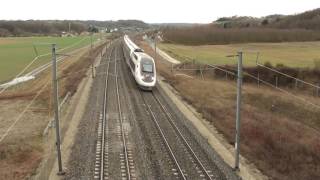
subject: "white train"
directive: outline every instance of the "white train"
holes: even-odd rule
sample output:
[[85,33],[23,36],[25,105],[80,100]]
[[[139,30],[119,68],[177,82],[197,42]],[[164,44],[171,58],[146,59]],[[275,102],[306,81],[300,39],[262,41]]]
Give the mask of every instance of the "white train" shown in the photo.
[[125,58],[135,80],[139,87],[145,90],[152,90],[152,89],[156,84],[156,69],[154,59],[145,53],[144,54],[143,50],[133,43],[127,35],[125,35],[123,39],[124,40],[123,47]]

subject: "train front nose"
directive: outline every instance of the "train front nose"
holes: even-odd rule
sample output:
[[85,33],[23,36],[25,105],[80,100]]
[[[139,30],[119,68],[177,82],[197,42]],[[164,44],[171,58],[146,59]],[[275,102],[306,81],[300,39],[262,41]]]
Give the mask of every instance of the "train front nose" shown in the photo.
[[142,80],[145,82],[150,83],[154,81],[154,74],[153,73],[149,73],[147,74],[143,74],[142,76]]

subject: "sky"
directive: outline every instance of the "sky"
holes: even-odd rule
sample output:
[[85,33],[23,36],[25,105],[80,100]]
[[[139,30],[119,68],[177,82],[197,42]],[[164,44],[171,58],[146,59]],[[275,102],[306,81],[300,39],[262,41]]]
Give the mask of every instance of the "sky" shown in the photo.
[[320,0],[160,0],[156,1],[148,0],[87,0],[34,0],[5,0],[1,3],[0,20],[26,20],[30,19],[43,20],[108,20],[131,19],[136,19],[144,21],[148,23],[208,23],[213,21],[220,17],[239,15],[240,16],[250,16],[261,17],[273,14],[282,14],[286,15],[299,13],[317,8],[320,8]]

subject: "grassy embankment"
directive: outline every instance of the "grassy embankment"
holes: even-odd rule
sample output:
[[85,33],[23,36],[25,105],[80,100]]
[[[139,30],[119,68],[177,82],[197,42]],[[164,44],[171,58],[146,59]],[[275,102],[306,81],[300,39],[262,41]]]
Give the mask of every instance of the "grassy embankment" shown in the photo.
[[[52,117],[51,83],[51,71],[47,70],[38,78],[29,82],[8,90],[0,95],[0,111],[3,115],[0,119],[1,128],[0,129],[1,136],[17,118],[24,108],[29,104],[31,99],[44,87],[43,91],[29,109],[15,125],[8,135],[0,144],[0,177],[7,179],[25,179],[32,175],[35,171],[42,159],[45,158],[47,151],[50,151],[54,152],[54,144],[47,144],[52,141],[44,140],[42,133],[48,122]],[[59,64],[59,95],[61,98],[65,96],[67,92],[75,93],[79,84],[84,77],[86,77],[86,73],[94,58],[88,58],[88,56],[99,56],[102,46],[97,47],[90,53],[88,48],[78,53]],[[65,124],[62,118],[61,126]],[[22,52],[16,52],[19,54]]]
[[[57,50],[67,48],[62,52],[66,53],[78,48],[83,47],[91,43],[90,36],[79,36],[75,37],[24,37],[4,38],[0,38],[0,65],[1,69],[0,74],[0,82],[7,81],[11,79],[36,57],[36,55],[33,46],[34,42],[39,44],[35,46],[38,52],[38,55],[49,54],[41,58],[36,61],[33,66],[30,67],[29,71],[33,68],[38,67],[39,65],[47,63],[50,59],[51,55],[50,56],[51,49],[50,45],[40,45],[40,43],[57,43]],[[93,41],[97,40],[99,36],[94,36]]]
[[[320,144],[318,138],[320,134],[320,112],[319,108],[310,107],[299,100],[280,92],[266,86],[258,88],[256,84],[244,84],[242,116],[241,139],[241,154],[252,162],[265,174],[273,179],[282,180],[320,179]],[[235,129],[235,115],[236,87],[235,82],[221,80],[208,76],[205,81],[197,78],[196,73],[188,73],[195,78],[192,79],[181,76],[174,76],[170,71],[170,67],[161,61],[157,61],[157,65],[158,71],[180,94],[183,98],[200,112],[204,118],[215,126],[220,133],[224,135],[230,145],[234,145]],[[225,64],[233,61],[224,57],[224,56],[237,51],[239,47],[248,46],[263,49],[269,54],[268,61],[274,63],[278,63],[275,52],[278,52],[278,56],[285,60],[283,63],[289,65],[295,64],[297,66],[308,66],[312,67],[312,59],[317,56],[316,50],[320,43],[314,43],[315,47],[308,43],[302,44],[298,43],[294,43],[288,47],[283,44],[231,45],[215,46],[202,46],[160,45],[172,55],[177,54],[183,57],[187,56],[206,63],[216,63]],[[317,104],[319,100],[311,96],[300,95],[300,96],[310,102]],[[301,54],[298,58],[307,57],[311,60],[305,64],[294,59],[298,59],[296,54]],[[152,56],[153,52],[145,42],[141,46]],[[216,62],[214,57],[224,59]],[[280,50],[287,50],[291,53],[285,53]],[[304,49],[301,53],[300,47]],[[250,65],[246,60],[246,65]]]

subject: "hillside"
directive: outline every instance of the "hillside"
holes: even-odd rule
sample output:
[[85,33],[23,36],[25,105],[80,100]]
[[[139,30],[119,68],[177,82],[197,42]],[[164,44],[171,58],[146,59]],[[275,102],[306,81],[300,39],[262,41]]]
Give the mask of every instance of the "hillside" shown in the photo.
[[320,30],[320,8],[317,9],[305,12],[300,14],[287,16],[281,17],[276,21],[272,22],[269,26],[271,27],[284,28],[294,28],[305,29]]
[[211,24],[218,27],[231,28],[237,28],[260,27],[277,28],[286,29],[293,29],[291,28],[297,29],[320,30],[320,8],[293,15],[283,15],[275,14],[260,18],[247,16],[240,16],[224,17],[220,18]]
[[282,15],[271,15],[261,18],[246,16],[241,16],[223,17],[209,24],[189,27],[167,27],[162,29],[164,40],[169,43],[175,43],[187,45],[213,45],[224,44],[241,43],[264,42],[295,42],[316,41],[320,41],[320,9],[316,9],[299,14],[286,16]]

